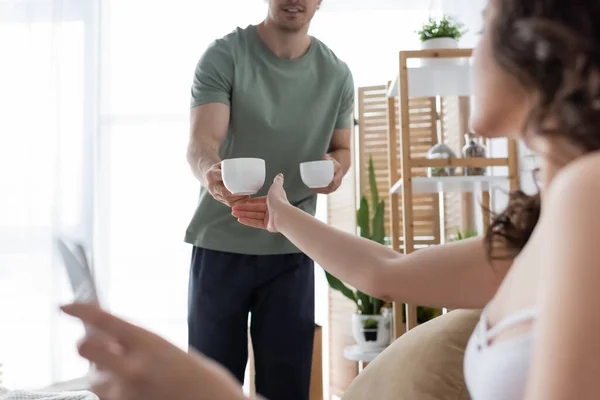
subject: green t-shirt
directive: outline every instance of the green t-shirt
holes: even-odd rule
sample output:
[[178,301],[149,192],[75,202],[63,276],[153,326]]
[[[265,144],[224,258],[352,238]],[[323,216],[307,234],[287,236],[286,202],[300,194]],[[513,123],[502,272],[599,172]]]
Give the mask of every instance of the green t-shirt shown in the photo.
[[[316,195],[304,185],[300,177],[299,164],[306,161],[320,160],[327,152],[334,129],[351,128],[354,97],[354,86],[350,69],[325,45],[314,37],[306,54],[295,61],[277,57],[259,37],[256,26],[251,25],[244,29],[239,28],[230,34],[212,43],[198,62],[191,91],[191,107],[217,102],[230,106],[230,120],[227,134],[220,148],[221,158],[256,157],[266,160],[266,183],[256,196],[265,196],[276,174],[282,172],[285,177],[285,189],[292,204],[314,216],[316,207]],[[297,253],[298,249],[280,234],[273,234],[266,231],[241,225],[231,214],[230,208],[216,200],[201,186],[198,206],[186,232],[185,241],[196,246],[220,251],[252,255],[263,255]]]

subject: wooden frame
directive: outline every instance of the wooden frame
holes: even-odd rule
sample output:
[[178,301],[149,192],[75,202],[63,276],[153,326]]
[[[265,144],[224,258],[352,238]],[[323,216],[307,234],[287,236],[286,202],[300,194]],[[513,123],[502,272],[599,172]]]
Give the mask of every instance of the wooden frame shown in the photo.
[[[486,167],[503,166],[508,167],[508,177],[510,189],[515,191],[519,186],[519,178],[517,144],[515,140],[508,140],[508,158],[487,158],[432,160],[421,158],[412,158],[410,142],[411,136],[409,105],[408,71],[407,60],[413,58],[469,58],[473,54],[471,49],[443,49],[438,50],[399,51],[399,97],[400,133],[396,134],[396,98],[388,95],[388,153],[389,187],[392,188],[401,182],[401,189],[399,193],[390,193],[390,234],[393,249],[400,252],[400,235],[403,238],[403,248],[405,255],[415,251],[413,197],[414,197],[412,183],[414,168],[433,167]],[[402,310],[394,304],[394,337],[400,336],[404,329],[408,330],[414,328],[417,324],[416,305],[406,305],[406,327],[402,322]],[[483,191],[482,196],[483,225],[486,229],[490,222],[489,211],[491,207],[489,192]],[[468,113],[468,98],[461,97],[462,110],[466,110],[461,115],[461,120],[465,121]],[[400,155],[397,151],[398,135],[400,139]],[[400,175],[398,171],[398,160],[400,160]],[[400,232],[400,222],[402,222],[402,236]],[[398,213],[400,204],[403,212]]]

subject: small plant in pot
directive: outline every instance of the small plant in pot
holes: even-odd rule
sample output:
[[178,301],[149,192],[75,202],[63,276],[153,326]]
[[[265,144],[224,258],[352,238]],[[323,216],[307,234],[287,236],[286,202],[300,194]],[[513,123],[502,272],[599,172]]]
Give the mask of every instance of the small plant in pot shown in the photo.
[[[352,316],[354,340],[362,347],[367,349],[384,348],[390,343],[391,335],[391,314],[389,310],[389,304],[384,301],[349,287],[337,278],[326,272],[326,277],[331,288],[340,292],[356,304],[357,312]],[[369,203],[365,196],[361,197],[360,206],[357,212],[357,222],[361,236],[386,246],[384,223],[384,214],[385,206],[384,201],[379,199],[372,158],[369,159],[369,179],[372,210],[370,210]]]
[[331,288],[340,292],[346,297],[351,300],[356,304],[356,313],[352,315],[352,332],[356,343],[365,349],[378,349],[386,347],[390,343],[391,337],[391,314],[388,309],[389,304],[382,300],[366,294],[358,290],[352,289],[337,278],[326,272],[326,277]]
[[375,319],[371,318],[368,318],[364,320],[363,319],[362,324],[364,337],[367,342],[376,342],[377,340],[377,331],[379,322]]
[[[458,44],[460,39],[466,32],[462,23],[456,21],[450,16],[445,15],[438,19],[430,17],[417,33],[420,39],[422,49],[447,49],[458,48]],[[454,64],[456,60],[450,59],[436,59],[426,58],[422,60],[422,65],[443,65]]]

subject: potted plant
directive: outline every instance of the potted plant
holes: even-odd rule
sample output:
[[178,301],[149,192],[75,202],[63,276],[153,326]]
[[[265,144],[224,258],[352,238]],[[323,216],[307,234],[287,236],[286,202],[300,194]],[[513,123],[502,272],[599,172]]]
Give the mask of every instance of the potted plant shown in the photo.
[[[326,272],[326,277],[331,288],[340,292],[356,304],[357,311],[352,317],[354,338],[359,345],[366,349],[384,348],[390,343],[391,335],[391,314],[388,309],[389,304],[382,300],[368,295],[358,290],[354,290],[332,275]],[[384,212],[385,208],[384,201],[379,199],[376,183],[373,162],[370,156],[369,163],[369,181],[370,185],[372,212],[366,197],[362,196],[360,202],[360,206],[357,212],[357,223],[362,237],[372,240],[383,245],[386,243],[384,224]]]
[[[460,39],[466,32],[462,23],[456,21],[451,17],[444,15],[439,20],[431,17],[428,20],[417,33],[420,39],[422,49],[447,49],[458,48],[458,43]],[[422,60],[422,65],[436,65],[453,64],[456,60],[450,60],[426,58]]]
[[[331,288],[340,292],[356,304],[357,311],[352,317],[353,335],[356,342],[364,349],[379,349],[389,345],[391,338],[391,304],[357,290],[354,290],[332,275],[325,272],[329,284]],[[376,182],[372,157],[369,158],[369,183],[371,195],[371,203],[374,207],[372,213],[365,195],[361,197],[360,206],[357,212],[357,222],[361,236],[386,246],[390,246],[390,239],[385,235],[384,216],[385,206],[384,201],[379,199]],[[441,310],[428,307],[417,306],[417,324],[422,324],[442,314]],[[403,303],[397,305],[403,309],[403,323],[406,323],[406,310]]]

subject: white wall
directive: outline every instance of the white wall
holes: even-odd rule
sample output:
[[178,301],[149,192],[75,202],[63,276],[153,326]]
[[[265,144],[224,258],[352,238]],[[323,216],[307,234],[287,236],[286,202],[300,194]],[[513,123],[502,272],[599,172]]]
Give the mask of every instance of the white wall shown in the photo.
[[471,47],[475,45],[477,40],[477,32],[480,32],[482,21],[482,12],[486,5],[487,0],[444,0],[442,3],[442,8],[444,13],[454,17],[458,20],[463,23],[468,31],[461,40],[460,47]]
[[[487,0],[443,0],[442,7],[444,13],[454,17],[465,25],[465,28],[468,30],[460,42],[460,46],[466,48],[475,46],[479,38],[479,33],[482,27],[483,20],[482,15],[483,10],[487,4]],[[521,188],[527,193],[532,193],[537,190],[532,175],[532,171],[535,167],[535,162],[529,150],[520,142],[519,149],[519,164],[521,183]],[[506,156],[506,142],[503,140],[495,140],[489,145],[489,157],[502,157]],[[494,204],[495,211],[499,211],[506,205],[506,198],[499,195],[497,200]],[[477,107],[476,103],[472,106]]]

